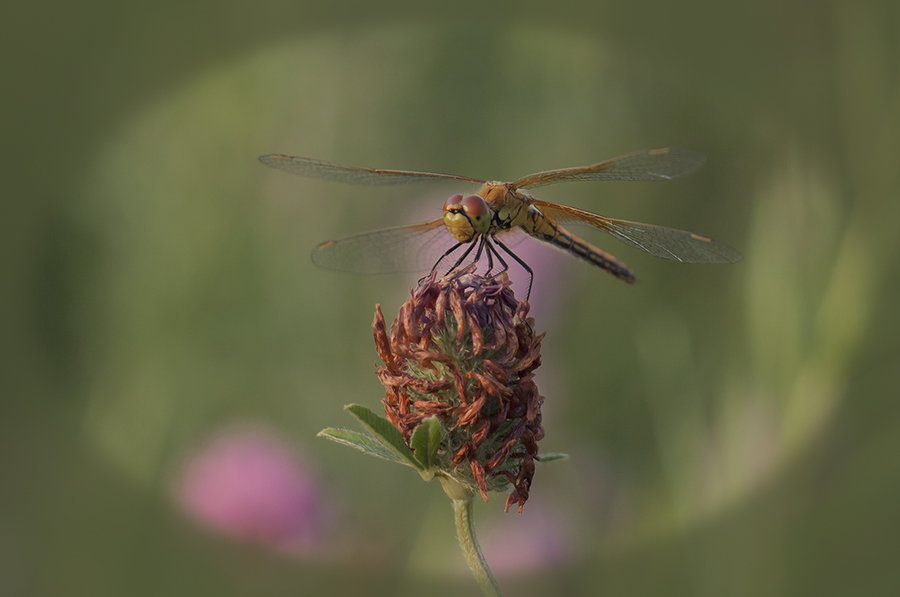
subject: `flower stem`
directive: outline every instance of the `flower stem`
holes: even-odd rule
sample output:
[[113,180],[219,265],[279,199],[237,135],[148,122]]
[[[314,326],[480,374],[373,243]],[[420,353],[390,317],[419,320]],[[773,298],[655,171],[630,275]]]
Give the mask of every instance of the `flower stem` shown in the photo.
[[473,517],[473,496],[471,492],[466,498],[458,499],[452,499],[458,540],[468,565],[485,596],[499,597],[501,595],[500,588],[486,561],[476,538]]

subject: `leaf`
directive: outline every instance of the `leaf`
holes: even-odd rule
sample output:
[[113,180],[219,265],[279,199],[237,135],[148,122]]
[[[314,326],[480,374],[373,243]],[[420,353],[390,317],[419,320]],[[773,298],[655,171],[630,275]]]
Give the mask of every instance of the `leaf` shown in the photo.
[[[435,458],[442,439],[442,427],[438,417],[432,416],[423,420],[414,430],[410,440],[410,444],[418,461],[420,462],[426,471],[430,472],[435,467]],[[429,474],[428,481],[434,475]]]
[[366,434],[351,430],[339,428],[325,428],[316,435],[331,440],[337,443],[352,447],[366,454],[411,467],[414,466],[404,458],[399,457],[395,452],[379,440]]
[[538,454],[539,462],[544,463],[560,460],[564,460],[569,458],[569,455],[567,453],[557,452],[550,452],[546,453]]
[[362,405],[350,404],[343,407],[349,412],[369,431],[388,449],[392,451],[397,457],[404,459],[416,469],[422,470],[422,466],[404,441],[401,433],[388,421]]

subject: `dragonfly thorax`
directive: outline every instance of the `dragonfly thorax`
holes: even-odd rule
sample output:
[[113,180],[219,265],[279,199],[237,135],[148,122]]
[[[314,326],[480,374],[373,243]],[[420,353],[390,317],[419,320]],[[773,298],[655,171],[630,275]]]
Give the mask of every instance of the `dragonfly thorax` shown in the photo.
[[470,242],[479,235],[486,234],[489,230],[494,213],[482,197],[475,195],[464,196],[460,194],[456,194],[447,199],[443,207],[443,221],[449,232],[460,242]]

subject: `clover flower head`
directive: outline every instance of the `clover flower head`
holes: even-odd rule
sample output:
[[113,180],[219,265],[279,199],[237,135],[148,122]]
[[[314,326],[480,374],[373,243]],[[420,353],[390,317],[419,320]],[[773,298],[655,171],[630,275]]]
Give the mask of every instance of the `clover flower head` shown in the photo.
[[440,473],[473,490],[477,489],[486,502],[488,491],[511,489],[505,509],[516,503],[520,514],[529,495],[538,452],[537,443],[542,439],[541,406],[543,400],[532,377],[540,363],[542,334],[534,334],[534,320],[528,317],[529,303],[517,300],[506,276],[480,276],[469,267],[438,279],[435,273],[423,279],[401,308],[389,332],[381,309],[377,305],[373,327],[377,352],[384,365],[377,367],[377,374],[386,391],[383,403],[388,420],[400,431],[407,445],[416,427],[427,417],[438,417],[443,433],[437,459]]

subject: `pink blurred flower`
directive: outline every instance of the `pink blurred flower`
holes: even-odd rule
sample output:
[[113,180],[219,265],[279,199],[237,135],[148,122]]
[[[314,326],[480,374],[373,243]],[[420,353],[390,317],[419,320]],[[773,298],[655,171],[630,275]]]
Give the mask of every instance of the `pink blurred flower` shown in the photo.
[[529,504],[529,508],[521,515],[497,517],[480,532],[483,552],[495,575],[500,576],[519,576],[523,574],[538,573],[551,569],[563,568],[571,562],[575,548],[573,544],[575,540],[571,525],[571,520],[563,516],[550,504],[537,502]]
[[296,448],[272,430],[263,426],[243,424],[220,431],[186,459],[177,476],[174,489],[175,499],[185,513],[203,525],[227,535],[293,554],[308,554],[318,550],[332,519],[321,486],[310,466],[300,457]]

